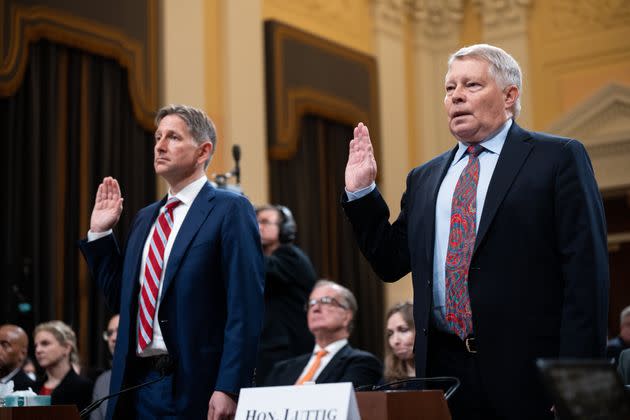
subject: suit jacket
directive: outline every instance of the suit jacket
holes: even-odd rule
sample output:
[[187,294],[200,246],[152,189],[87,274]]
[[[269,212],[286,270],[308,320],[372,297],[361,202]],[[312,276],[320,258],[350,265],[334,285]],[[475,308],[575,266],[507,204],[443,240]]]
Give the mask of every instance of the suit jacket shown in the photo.
[[22,369],[18,369],[15,375],[8,380],[13,381],[15,391],[20,390],[28,390],[28,388],[35,389],[36,387],[36,382],[31,379]]
[[[109,395],[109,391],[112,371],[108,370],[99,375],[95,382],[93,389],[92,396],[92,401],[96,401],[108,395]],[[106,418],[107,408],[107,403],[103,403],[90,414],[90,420],[102,420]]]
[[296,246],[292,244],[284,244],[275,250],[272,255],[264,257],[266,270],[265,291],[265,317],[260,341],[259,360],[256,371],[256,383],[264,383],[264,379],[275,363],[309,352],[313,348],[314,342],[313,337],[308,328],[304,311],[304,306],[316,280],[315,270],[309,258]]
[[[259,233],[252,205],[242,196],[223,190],[218,190],[206,183],[193,202],[174,241],[164,275],[158,319],[169,354],[175,359],[174,384],[174,400],[179,418],[206,418],[209,398],[214,390],[237,394],[240,388],[251,385],[263,311],[264,268]],[[136,327],[141,259],[144,243],[167,197],[139,211],[134,221],[127,242],[125,251],[121,253],[113,235],[90,242],[82,241],[80,246],[93,276],[103,291],[110,307],[120,315],[110,388],[110,394],[121,389],[134,358],[137,340]],[[113,417],[118,399],[112,398],[108,407],[108,419]]]
[[[59,384],[54,389],[51,394],[51,405],[76,405],[79,411],[83,409],[91,403],[93,383],[89,379],[79,375],[71,368]],[[48,378],[45,376],[35,384],[37,394]]]
[[630,385],[630,349],[627,349],[620,352],[618,366],[618,371],[622,379],[623,385]]
[[[513,122],[490,182],[478,230],[469,271],[468,286],[482,378],[491,402],[506,416],[530,415],[541,419],[541,410],[548,411],[537,376],[534,360],[539,357],[604,357],[608,306],[608,261],[604,210],[590,161],[584,148],[578,141],[523,130]],[[362,251],[378,275],[385,281],[396,281],[411,270],[414,290],[414,315],[417,332],[415,346],[417,376],[422,377],[425,373],[430,314],[432,306],[435,210],[438,191],[455,153],[456,148],[410,171],[401,204],[401,213],[393,224],[388,223],[389,209],[377,190],[362,198],[351,202],[344,196],[341,201]]]
[[[322,371],[315,382],[322,383],[352,382],[354,387],[377,384],[381,378],[383,370],[381,362],[373,354],[353,348],[348,344],[339,350]],[[298,378],[311,357],[311,352],[297,357],[277,363],[269,374],[264,386],[294,385]]]

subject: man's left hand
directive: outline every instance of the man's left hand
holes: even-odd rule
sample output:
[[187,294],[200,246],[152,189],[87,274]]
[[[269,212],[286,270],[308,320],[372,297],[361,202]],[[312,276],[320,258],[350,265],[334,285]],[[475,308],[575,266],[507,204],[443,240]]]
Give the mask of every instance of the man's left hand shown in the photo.
[[209,402],[209,408],[207,418],[207,420],[229,420],[234,419],[236,408],[236,403],[232,397],[225,393],[220,391],[214,391]]

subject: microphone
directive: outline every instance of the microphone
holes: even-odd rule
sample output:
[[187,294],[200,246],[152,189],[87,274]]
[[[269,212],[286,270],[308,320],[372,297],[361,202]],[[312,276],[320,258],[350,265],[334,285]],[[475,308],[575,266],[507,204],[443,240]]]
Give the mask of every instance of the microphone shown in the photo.
[[[450,382],[452,383],[445,392],[444,395],[445,400],[448,400],[459,387],[461,382],[457,377],[431,377],[429,378],[412,378],[395,381],[379,385],[363,385],[355,388],[355,391],[386,391],[394,389],[423,389],[423,386],[419,388],[417,385],[435,382]],[[408,385],[413,385],[413,388],[407,388]]]
[[239,162],[241,158],[241,150],[239,145],[235,144],[232,148],[232,155],[235,162],[235,167],[233,171],[232,170],[232,175],[236,176],[236,184],[240,184],[240,169]]
[[170,357],[166,357],[159,359],[155,369],[161,374],[158,378],[133,386],[125,388],[115,393],[106,396],[94,401],[80,412],[80,418],[85,419],[104,402],[112,398],[143,387],[159,382],[167,376],[173,373],[174,369],[174,363]]

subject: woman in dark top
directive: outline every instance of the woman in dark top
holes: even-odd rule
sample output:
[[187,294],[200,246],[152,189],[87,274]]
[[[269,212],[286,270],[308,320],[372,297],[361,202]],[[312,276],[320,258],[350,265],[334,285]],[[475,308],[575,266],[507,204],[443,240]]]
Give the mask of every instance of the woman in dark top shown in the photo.
[[93,384],[89,379],[77,375],[72,366],[78,364],[78,358],[75,332],[70,327],[61,321],[57,320],[39,324],[34,331],[35,355],[38,363],[45,371],[45,376],[37,384],[37,392],[41,395],[51,395],[51,404],[55,405],[66,404],[75,404],[81,410],[90,404]]

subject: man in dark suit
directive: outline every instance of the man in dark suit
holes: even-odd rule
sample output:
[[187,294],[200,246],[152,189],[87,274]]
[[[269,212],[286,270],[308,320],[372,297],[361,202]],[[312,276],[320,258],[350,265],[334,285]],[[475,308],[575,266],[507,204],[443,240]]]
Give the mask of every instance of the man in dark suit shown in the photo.
[[357,309],[356,299],[350,290],[332,281],[321,280],[316,283],[307,303],[307,318],[308,326],[315,339],[315,346],[312,352],[284,361],[277,363],[264,381],[266,386],[288,385],[310,383],[324,383],[351,382],[356,386],[377,384],[382,375],[382,364],[375,356],[367,352],[352,348],[348,343]]
[[26,390],[30,388],[35,389],[35,381],[32,380],[23,372],[22,367],[27,356],[28,350],[28,336],[21,327],[9,324],[0,325],[0,383],[5,384],[10,381],[13,381],[13,390]]
[[123,200],[117,181],[109,176],[99,185],[87,240],[82,242],[81,247],[93,275],[104,292],[111,310],[121,313],[109,392],[116,392],[125,386],[139,384],[166,375],[160,382],[136,390],[129,398],[112,399],[108,408],[108,418],[134,415],[138,418],[224,419],[234,415],[236,406],[235,398],[241,387],[251,385],[263,310],[264,269],[259,234],[253,208],[245,197],[227,191],[214,189],[207,181],[205,171],[215,147],[216,133],[213,124],[203,111],[187,106],[172,105],[161,109],[156,117],[154,170],[169,184],[168,196],[140,211],[134,221],[123,254],[119,250],[111,230],[120,218]]
[[264,383],[265,378],[275,363],[309,352],[313,346],[313,337],[308,328],[304,314],[304,306],[316,280],[315,270],[308,256],[294,244],[297,228],[292,213],[287,207],[278,205],[266,205],[255,208],[260,231],[266,271],[265,286],[265,315],[259,347],[258,361],[256,371],[256,383]]
[[363,252],[377,274],[385,281],[393,282],[412,271],[414,292],[414,314],[417,331],[415,346],[417,376],[458,376],[463,385],[449,402],[454,419],[543,419],[553,415],[538,379],[534,362],[537,357],[600,357],[604,356],[608,305],[608,263],[605,221],[602,202],[587,153],[579,141],[526,131],[515,123],[520,107],[521,73],[517,62],[503,50],[486,44],[463,48],[451,56],[445,82],[445,106],[451,132],[458,142],[457,147],[410,171],[397,220],[389,224],[389,209],[375,186],[376,168],[368,130],[361,122],[355,129],[346,170],[346,194],[341,201]]

